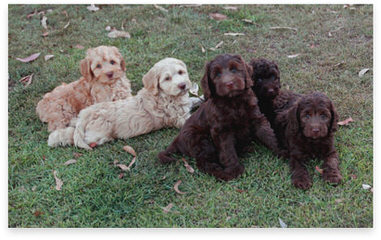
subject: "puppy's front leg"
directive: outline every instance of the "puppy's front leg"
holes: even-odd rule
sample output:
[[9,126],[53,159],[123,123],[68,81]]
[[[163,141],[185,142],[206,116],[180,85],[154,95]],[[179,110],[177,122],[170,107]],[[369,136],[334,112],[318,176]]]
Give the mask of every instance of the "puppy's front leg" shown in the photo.
[[291,175],[293,185],[298,188],[304,189],[305,190],[311,187],[312,186],[312,182],[308,172],[305,166],[304,167],[304,162],[303,160],[308,156],[306,156],[296,149],[295,149],[291,151],[290,156],[290,165],[291,171],[292,177]]
[[234,145],[234,134],[229,132],[225,132],[217,129],[212,129],[211,132],[212,138],[219,154],[219,162],[224,169],[219,171],[215,171],[211,173],[213,175],[223,180],[228,181],[237,177],[242,174],[244,170],[244,166],[240,163]]
[[331,183],[337,184],[341,182],[342,178],[339,168],[339,163],[338,156],[334,147],[333,148],[329,155],[328,156],[324,158],[323,169],[323,173],[322,175],[323,179]]

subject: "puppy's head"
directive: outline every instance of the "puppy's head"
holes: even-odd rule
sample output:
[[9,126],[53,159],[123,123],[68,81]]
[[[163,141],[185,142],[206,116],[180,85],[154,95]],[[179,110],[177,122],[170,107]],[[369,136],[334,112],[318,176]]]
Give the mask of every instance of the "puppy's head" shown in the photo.
[[289,122],[290,126],[295,132],[300,131],[305,137],[315,139],[323,138],[336,131],[337,127],[338,115],[331,100],[327,96],[322,93],[318,92],[314,92],[303,96],[297,104],[290,110],[289,115]]
[[99,82],[103,84],[111,84],[123,76],[126,70],[125,62],[122,56],[119,51],[116,47],[106,46],[99,46],[99,47],[88,49],[87,52],[86,58],[81,61],[80,68],[82,76],[91,81],[95,81]]
[[182,95],[188,92],[191,85],[189,78],[187,69],[185,63],[180,60],[173,58],[166,58],[156,63],[151,69],[150,69],[148,73],[144,75],[143,80],[144,87],[156,95],[161,91],[167,95],[174,96]]
[[205,73],[201,81],[201,85],[204,93],[205,99],[212,98],[217,96],[224,97],[233,97],[242,94],[243,90],[250,88],[253,84],[251,78],[252,68],[246,64],[240,55],[222,54],[224,55],[219,55],[213,60],[206,64],[205,69]]
[[275,98],[279,93],[281,87],[280,82],[280,73],[277,64],[273,61],[269,61],[265,59],[253,59],[250,63],[253,69],[253,73],[252,78],[254,85],[253,89],[257,97],[261,99],[262,98],[268,99],[270,100]]

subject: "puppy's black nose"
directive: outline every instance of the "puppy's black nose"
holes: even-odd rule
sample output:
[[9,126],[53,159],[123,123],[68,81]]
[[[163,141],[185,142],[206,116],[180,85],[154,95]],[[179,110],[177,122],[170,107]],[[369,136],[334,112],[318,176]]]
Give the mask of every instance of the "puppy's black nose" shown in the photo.
[[313,133],[317,133],[321,131],[320,130],[319,128],[313,128],[312,131]]
[[113,72],[111,71],[112,72],[107,72],[106,75],[108,78],[112,78],[113,76]]
[[228,88],[232,88],[234,84],[231,80],[230,82],[227,82],[226,85]]
[[273,88],[269,88],[271,89],[268,89],[268,94],[273,94],[274,93],[274,89]]
[[186,83],[181,83],[177,85],[179,86],[178,87],[182,90],[184,90],[186,87]]

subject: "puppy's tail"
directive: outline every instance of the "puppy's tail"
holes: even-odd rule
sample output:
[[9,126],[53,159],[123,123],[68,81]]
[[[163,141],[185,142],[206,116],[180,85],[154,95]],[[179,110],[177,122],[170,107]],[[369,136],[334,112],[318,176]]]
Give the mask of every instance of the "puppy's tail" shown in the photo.
[[74,143],[74,141],[73,136],[75,127],[69,127],[65,128],[56,130],[51,133],[50,134],[48,140],[48,146],[53,147],[69,145],[73,145]]
[[85,141],[85,134],[86,122],[88,121],[81,121],[81,119],[78,119],[76,125],[73,136],[75,146],[89,150],[93,150],[92,149]]

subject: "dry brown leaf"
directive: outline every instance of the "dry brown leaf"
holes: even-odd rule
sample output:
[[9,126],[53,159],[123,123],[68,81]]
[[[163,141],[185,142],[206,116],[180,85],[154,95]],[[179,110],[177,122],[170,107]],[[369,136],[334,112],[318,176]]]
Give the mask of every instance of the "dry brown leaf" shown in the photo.
[[56,190],[61,190],[63,183],[63,181],[57,177],[57,173],[54,169],[53,173],[56,183]]
[[357,175],[353,174],[350,174],[350,177],[353,179],[357,179]]
[[242,193],[247,192],[247,190],[237,189],[236,190],[237,192]]
[[63,29],[65,29],[70,25],[70,21],[68,21],[68,22],[64,27]]
[[41,21],[41,25],[42,25],[44,29],[48,29],[47,24],[47,17],[45,16],[44,15]]
[[122,179],[124,176],[124,172],[121,172],[118,176],[119,179]]
[[290,30],[297,31],[297,28],[289,27],[271,27],[268,29],[273,30]]
[[16,58],[16,60],[26,63],[33,61],[39,57],[40,56],[40,52],[38,53],[36,53],[29,56],[25,58]]
[[62,13],[63,14],[67,17],[68,17],[68,14],[66,10],[62,11]]
[[136,152],[135,151],[131,146],[127,145],[123,147],[123,150],[129,153],[135,157],[136,157]]
[[37,12],[38,11],[34,10],[35,11],[27,15],[27,19],[29,19],[33,16],[37,14]]
[[300,54],[299,52],[298,54],[290,55],[286,56],[289,58],[295,58],[299,56]]
[[73,159],[71,159],[67,161],[63,164],[67,166],[68,165],[73,164],[77,162],[77,160]]
[[130,167],[135,163],[136,157],[133,157],[133,158],[129,165],[128,166],[128,170],[130,170]]
[[88,10],[92,12],[98,11],[100,9],[94,5],[96,4],[92,4],[86,8],[88,9]]
[[244,20],[244,22],[253,24],[255,23],[251,20],[249,19],[242,19],[243,22]]
[[53,55],[45,55],[44,58],[45,61],[47,61],[55,56]]
[[345,126],[349,124],[350,122],[354,122],[354,120],[350,117],[346,119],[337,123],[337,124],[341,126]]
[[181,192],[178,188],[182,181],[180,180],[176,182],[174,186],[174,189],[177,193],[182,194],[187,194],[185,192]]
[[219,13],[211,13],[209,14],[210,18],[211,18],[218,21],[227,19],[227,16]]
[[37,217],[38,217],[44,214],[42,211],[37,210],[34,212],[34,216]]
[[323,168],[322,170],[319,166],[315,166],[315,168],[317,171],[318,172],[321,174],[323,174]]
[[339,199],[337,199],[336,198],[335,203],[340,203],[344,201],[346,199],[341,199],[343,198]]
[[74,158],[78,158],[82,156],[84,154],[75,152],[73,154]]
[[183,163],[184,161],[184,166],[185,166],[188,172],[193,173],[194,173],[194,170],[188,163],[185,159],[186,158],[182,158]]
[[162,7],[155,4],[154,5],[155,8],[165,12],[168,12],[168,10]]
[[168,213],[171,209],[173,206],[173,204],[171,203],[169,204],[165,207],[162,207],[163,211],[166,213]]
[[225,36],[243,36],[246,34],[242,33],[224,33]]
[[76,43],[75,48],[80,49],[84,49],[84,46],[80,45],[81,44],[77,44]]
[[34,74],[33,74],[26,76],[22,78],[19,80],[24,86],[25,87],[29,86],[32,82],[32,79]]
[[234,6],[226,6],[224,7],[223,8],[223,9],[228,10],[237,10],[238,8]]
[[201,45],[201,49],[202,53],[205,53],[206,52],[205,48]]
[[210,48],[210,50],[214,51],[221,46],[224,42],[222,41],[218,43],[214,48]]
[[123,170],[124,171],[129,171],[130,169],[124,164],[116,164],[116,166],[117,166]]
[[129,33],[124,31],[114,30],[115,31],[110,31],[112,32],[108,33],[108,37],[111,38],[120,38],[118,37],[125,38],[129,38],[131,37]]
[[369,68],[365,68],[361,70],[358,74],[358,75],[360,78],[364,76],[365,73],[369,71]]

